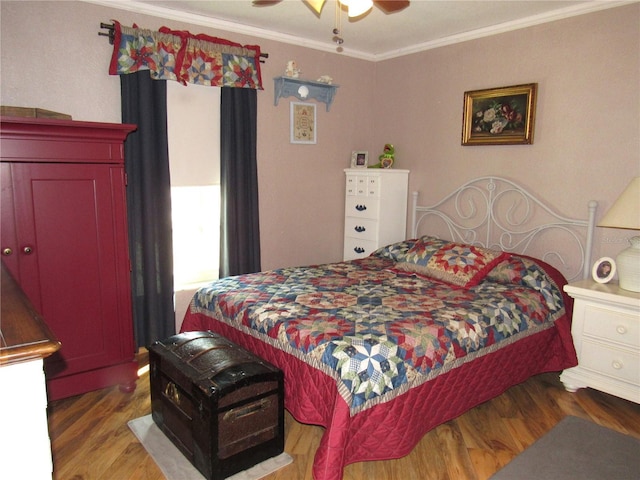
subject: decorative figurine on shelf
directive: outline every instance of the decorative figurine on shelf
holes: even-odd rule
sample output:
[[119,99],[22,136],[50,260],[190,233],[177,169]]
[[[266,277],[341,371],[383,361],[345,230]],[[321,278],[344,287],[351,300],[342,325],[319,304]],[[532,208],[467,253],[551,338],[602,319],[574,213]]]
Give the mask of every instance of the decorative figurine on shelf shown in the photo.
[[328,75],[323,75],[317,79],[317,82],[326,84],[331,85],[333,81],[333,78]]
[[376,164],[369,167],[370,168],[384,168],[386,169],[391,168],[394,163],[394,154],[395,150],[392,144],[385,144],[383,152],[379,157],[379,162]]
[[293,78],[298,78],[301,72],[297,65],[296,61],[290,59],[287,63],[286,69],[284,73],[285,76]]

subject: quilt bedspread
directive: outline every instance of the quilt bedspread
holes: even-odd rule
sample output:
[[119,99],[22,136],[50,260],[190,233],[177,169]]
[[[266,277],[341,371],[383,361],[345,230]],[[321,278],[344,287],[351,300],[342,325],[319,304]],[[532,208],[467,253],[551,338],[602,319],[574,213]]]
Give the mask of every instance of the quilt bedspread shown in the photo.
[[536,262],[516,257],[504,262],[475,287],[461,288],[414,273],[397,270],[395,261],[385,251],[363,259],[342,263],[281,269],[222,279],[200,289],[194,297],[190,310],[211,316],[293,355],[335,379],[341,396],[353,415],[399,395],[469,361],[497,350],[522,338],[552,327],[555,320],[565,314],[561,290]]

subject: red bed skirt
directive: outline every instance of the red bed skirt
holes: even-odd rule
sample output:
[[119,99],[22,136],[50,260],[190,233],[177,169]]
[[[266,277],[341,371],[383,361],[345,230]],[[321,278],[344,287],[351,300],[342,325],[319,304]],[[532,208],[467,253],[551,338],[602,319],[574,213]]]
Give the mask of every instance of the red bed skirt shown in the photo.
[[570,317],[566,315],[556,321],[555,326],[460,366],[418,387],[412,389],[388,402],[379,404],[352,417],[347,404],[339,394],[334,380],[323,373],[293,356],[204,314],[194,313],[188,310],[180,331],[215,331],[282,369],[285,377],[285,407],[298,422],[323,426],[326,430],[314,458],[313,475],[316,480],[341,480],[345,466],[354,462],[392,459],[407,455],[426,433],[437,426],[502,393],[512,386],[518,384],[539,373],[557,371],[577,365],[577,359],[570,333]]

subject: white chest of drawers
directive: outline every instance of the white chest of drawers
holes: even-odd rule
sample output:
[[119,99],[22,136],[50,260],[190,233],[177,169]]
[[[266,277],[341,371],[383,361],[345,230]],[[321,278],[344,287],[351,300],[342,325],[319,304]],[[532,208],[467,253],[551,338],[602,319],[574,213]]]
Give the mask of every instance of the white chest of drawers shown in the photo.
[[406,239],[406,225],[408,194],[408,170],[384,169],[345,169],[346,179],[345,206],[344,260],[350,260],[367,256],[379,247]]
[[591,387],[640,404],[640,293],[620,289],[617,283],[600,284],[590,280],[583,280],[564,286],[565,291],[574,299],[572,334],[579,361],[578,366],[563,371],[560,378],[566,389],[572,391],[585,387]]

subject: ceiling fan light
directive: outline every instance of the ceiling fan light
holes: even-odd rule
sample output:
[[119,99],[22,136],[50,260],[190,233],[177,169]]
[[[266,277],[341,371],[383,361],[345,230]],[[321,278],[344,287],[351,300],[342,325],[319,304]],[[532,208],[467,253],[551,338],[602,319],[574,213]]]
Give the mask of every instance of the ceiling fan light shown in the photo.
[[373,0],[340,0],[340,3],[348,7],[348,15],[350,18],[357,17],[365,13],[370,10],[373,6]]

